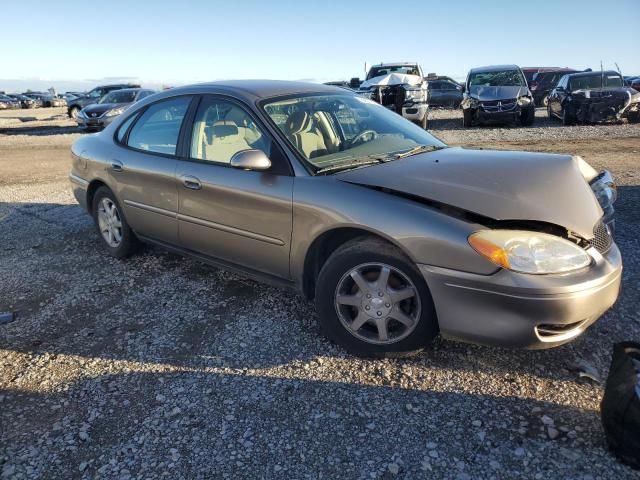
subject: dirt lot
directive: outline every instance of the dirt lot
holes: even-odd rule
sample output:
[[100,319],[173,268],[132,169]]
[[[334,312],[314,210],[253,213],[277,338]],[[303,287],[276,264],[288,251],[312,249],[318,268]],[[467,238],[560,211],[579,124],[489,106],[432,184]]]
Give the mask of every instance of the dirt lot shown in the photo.
[[620,184],[617,211],[617,240],[625,259],[624,292],[618,304],[576,342],[553,350],[535,352],[494,349],[440,340],[418,357],[401,360],[364,361],[347,355],[318,335],[313,307],[295,293],[272,288],[150,247],[125,262],[104,255],[89,217],[74,203],[67,180],[69,144],[80,135],[61,109],[0,112],[0,311],[17,311],[16,321],[0,326],[0,469],[4,478],[88,478],[392,478],[607,479],[640,478],[608,453],[599,419],[602,383],[579,376],[580,370],[605,378],[613,342],[640,338],[640,125],[562,126],[545,118],[542,111],[533,128],[460,128],[459,112],[432,112],[432,132],[449,143],[476,147],[577,153],[598,168],[610,168]]

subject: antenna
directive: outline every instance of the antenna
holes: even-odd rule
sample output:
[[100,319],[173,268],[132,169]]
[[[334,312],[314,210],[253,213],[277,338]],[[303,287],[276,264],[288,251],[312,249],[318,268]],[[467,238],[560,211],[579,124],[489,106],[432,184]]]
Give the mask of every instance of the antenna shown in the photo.
[[614,62],[614,66],[615,65],[617,70],[621,77],[623,77],[623,81],[624,81],[624,77],[623,76],[620,68],[618,64],[616,63],[618,62]]
[[603,63],[601,59],[600,63],[601,71],[601,87],[599,88],[603,88],[604,86],[604,80]]

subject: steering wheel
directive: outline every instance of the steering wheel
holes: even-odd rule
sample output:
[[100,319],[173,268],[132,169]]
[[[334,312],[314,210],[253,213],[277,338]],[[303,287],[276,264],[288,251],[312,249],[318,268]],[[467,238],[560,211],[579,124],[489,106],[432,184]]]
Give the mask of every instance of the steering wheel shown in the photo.
[[357,145],[355,144],[371,141],[377,137],[377,132],[370,129],[361,132],[351,139],[349,143],[350,146]]

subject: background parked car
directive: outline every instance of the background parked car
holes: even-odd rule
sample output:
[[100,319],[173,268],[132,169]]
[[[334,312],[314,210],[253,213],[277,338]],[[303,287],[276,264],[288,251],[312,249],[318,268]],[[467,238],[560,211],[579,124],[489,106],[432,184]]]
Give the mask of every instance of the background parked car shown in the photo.
[[20,103],[20,102],[9,96],[8,95],[0,94],[0,109],[16,109],[21,108]]
[[155,93],[153,90],[138,88],[123,89],[112,91],[101,98],[98,103],[92,104],[82,109],[76,117],[76,120],[79,126],[87,130],[100,130],[107,126],[114,119],[128,108],[133,103]]
[[626,118],[632,123],[640,122],[640,92],[624,85],[623,79],[617,71],[605,71],[603,72],[581,72],[564,75],[549,95],[547,110],[550,118],[558,117],[566,126],[579,122],[596,122]]
[[18,94],[10,94],[6,96],[8,96],[14,99],[20,103],[21,108],[26,109],[31,108],[35,108],[39,106],[35,100],[24,95]]
[[532,96],[523,73],[517,65],[499,65],[482,67],[471,69],[467,77],[464,88],[464,95],[461,105],[463,112],[463,126],[468,127],[474,124],[489,123],[507,123],[518,122],[525,127],[533,124],[535,119],[535,108]]
[[98,102],[98,100],[111,91],[129,88],[140,88],[140,85],[136,84],[114,84],[110,85],[97,86],[86,94],[78,97],[72,100],[68,104],[68,115],[72,118],[76,118],[79,112],[85,107]]
[[28,96],[27,97],[39,99],[42,103],[41,107],[54,107],[65,106],[66,102],[62,99],[54,96],[49,93],[39,92],[27,92],[22,95]]
[[640,77],[637,77],[630,79],[628,85],[629,86],[634,89],[638,91],[640,91]]
[[428,80],[428,104],[431,106],[435,106],[457,108],[459,107],[463,97],[462,86],[452,81],[446,80]]
[[529,88],[533,95],[535,106],[546,106],[548,94],[555,87],[562,76],[566,74],[576,72],[576,70],[563,68],[553,71],[538,72],[534,74],[532,79],[529,83]]

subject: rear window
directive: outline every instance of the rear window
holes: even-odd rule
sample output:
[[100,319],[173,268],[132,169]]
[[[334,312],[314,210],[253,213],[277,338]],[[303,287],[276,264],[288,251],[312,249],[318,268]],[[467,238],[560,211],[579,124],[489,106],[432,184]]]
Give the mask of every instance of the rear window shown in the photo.
[[127,145],[135,149],[175,156],[180,128],[192,97],[180,97],[154,103],[146,109],[133,126],[130,132]]

